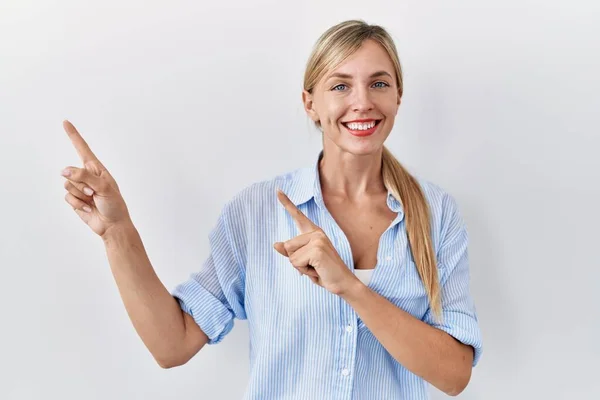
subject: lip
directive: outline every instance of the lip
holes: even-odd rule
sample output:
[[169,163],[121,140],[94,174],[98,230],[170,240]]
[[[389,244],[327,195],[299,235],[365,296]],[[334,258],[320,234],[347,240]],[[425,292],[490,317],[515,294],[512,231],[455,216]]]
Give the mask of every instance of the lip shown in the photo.
[[[380,125],[382,120],[382,119],[377,120],[375,119],[364,119],[362,120],[357,120],[345,122],[342,123],[342,126],[352,135],[358,137],[366,137],[371,135],[375,133]],[[375,121],[377,122],[374,127],[371,128],[367,130],[352,130],[348,128],[345,124],[352,122],[372,122],[370,121]]]
[[369,119],[360,119],[348,121],[341,122],[345,124],[348,123],[360,123],[376,121],[380,120],[382,119],[367,118]]

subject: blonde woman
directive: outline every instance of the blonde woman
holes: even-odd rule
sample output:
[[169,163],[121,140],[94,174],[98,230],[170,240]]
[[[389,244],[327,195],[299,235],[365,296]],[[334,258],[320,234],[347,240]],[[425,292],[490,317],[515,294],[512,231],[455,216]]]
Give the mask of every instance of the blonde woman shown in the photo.
[[391,132],[403,93],[402,72],[395,45],[384,28],[353,19],[332,27],[320,37],[307,63],[302,98],[306,112],[322,133],[323,147],[314,164],[245,188],[225,205],[209,237],[211,251],[202,268],[169,292],[156,275],[115,181],[70,123],[65,121],[65,127],[85,166],[66,168],[66,200],[105,244],[109,262],[131,321],[150,352],[164,369],[184,364],[206,344],[217,344],[231,331],[235,318],[248,320],[250,339],[250,374],[245,399],[428,399],[428,382],[451,396],[460,393],[469,383],[472,368],[481,356],[481,337],[476,314],[469,291],[468,234],[455,200],[438,186],[410,175],[383,144]]

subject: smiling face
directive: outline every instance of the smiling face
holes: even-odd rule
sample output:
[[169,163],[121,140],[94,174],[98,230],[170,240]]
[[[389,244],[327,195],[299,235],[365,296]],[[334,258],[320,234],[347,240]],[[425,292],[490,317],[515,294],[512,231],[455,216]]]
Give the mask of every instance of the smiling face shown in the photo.
[[332,71],[328,71],[311,92],[303,91],[303,100],[306,111],[313,121],[320,122],[324,135],[324,146],[334,145],[347,152],[357,155],[371,154],[381,149],[391,131],[401,100],[399,89],[396,82],[394,66],[387,52],[375,40],[366,40],[358,50]]

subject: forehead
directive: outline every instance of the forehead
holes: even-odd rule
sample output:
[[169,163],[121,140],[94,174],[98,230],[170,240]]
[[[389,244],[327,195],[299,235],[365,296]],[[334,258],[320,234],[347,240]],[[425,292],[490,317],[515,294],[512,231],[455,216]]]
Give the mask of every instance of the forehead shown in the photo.
[[378,43],[372,40],[368,40],[363,43],[359,49],[335,68],[327,73],[324,78],[325,80],[335,73],[340,73],[352,75],[355,78],[368,77],[374,72],[383,70],[388,72],[391,76],[395,76],[394,66],[390,57],[385,49]]

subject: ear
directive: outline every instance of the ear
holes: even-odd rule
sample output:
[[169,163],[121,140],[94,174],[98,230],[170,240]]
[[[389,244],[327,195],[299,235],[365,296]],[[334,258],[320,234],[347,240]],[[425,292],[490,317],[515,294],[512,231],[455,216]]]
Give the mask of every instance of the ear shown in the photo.
[[397,103],[398,107],[401,103],[401,95],[400,90],[398,90]]
[[315,122],[319,121],[319,117],[315,109],[314,110],[313,96],[312,94],[305,90],[303,90],[302,95],[302,99],[304,106],[304,108],[307,113],[311,119]]

